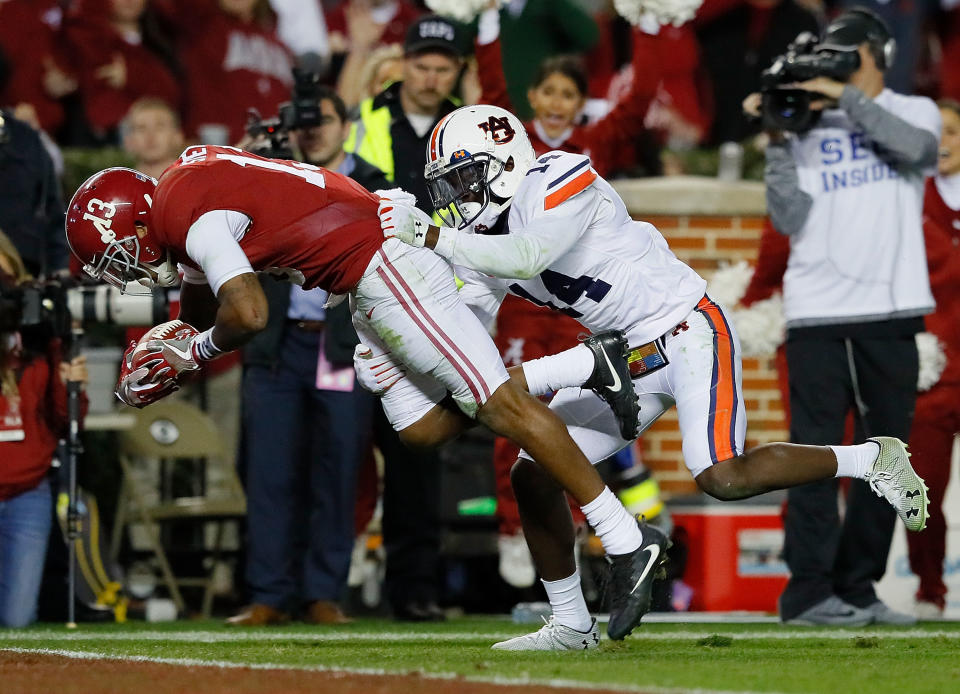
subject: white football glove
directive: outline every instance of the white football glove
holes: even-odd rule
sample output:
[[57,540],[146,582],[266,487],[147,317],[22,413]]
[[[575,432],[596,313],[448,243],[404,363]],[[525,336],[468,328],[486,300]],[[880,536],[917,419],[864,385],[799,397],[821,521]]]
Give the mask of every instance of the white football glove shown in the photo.
[[376,395],[382,395],[400,380],[406,376],[406,368],[404,364],[393,359],[392,354],[388,351],[376,355],[371,348],[359,343],[355,348],[354,359],[354,365],[359,384],[366,390]]
[[416,247],[423,247],[426,240],[427,232],[432,223],[432,219],[414,205],[403,203],[387,198],[381,198],[378,211],[384,238],[396,238],[404,243]]
[[417,202],[416,197],[412,194],[398,187],[389,189],[382,189],[374,191],[374,194],[378,196],[381,200],[388,200],[410,206],[416,206]]

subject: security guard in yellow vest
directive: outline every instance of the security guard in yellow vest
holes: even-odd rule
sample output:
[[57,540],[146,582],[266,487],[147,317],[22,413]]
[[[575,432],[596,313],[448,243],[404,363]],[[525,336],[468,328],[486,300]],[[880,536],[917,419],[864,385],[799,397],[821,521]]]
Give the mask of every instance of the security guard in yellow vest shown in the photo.
[[376,96],[365,100],[359,105],[360,115],[344,147],[346,151],[355,153],[382,170],[391,182],[416,196],[419,208],[430,210],[430,202],[424,178],[427,141],[435,124],[460,104],[450,95],[461,72],[463,61],[457,26],[446,18],[431,15],[423,17],[409,27],[405,40],[403,78]]

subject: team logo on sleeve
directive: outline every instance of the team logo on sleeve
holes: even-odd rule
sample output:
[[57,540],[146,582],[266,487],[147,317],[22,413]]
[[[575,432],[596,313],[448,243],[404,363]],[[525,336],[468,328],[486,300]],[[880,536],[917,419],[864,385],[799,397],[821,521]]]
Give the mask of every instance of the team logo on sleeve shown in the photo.
[[478,127],[486,133],[491,135],[495,144],[506,144],[513,140],[516,134],[507,117],[499,117],[491,115],[486,122],[478,123]]

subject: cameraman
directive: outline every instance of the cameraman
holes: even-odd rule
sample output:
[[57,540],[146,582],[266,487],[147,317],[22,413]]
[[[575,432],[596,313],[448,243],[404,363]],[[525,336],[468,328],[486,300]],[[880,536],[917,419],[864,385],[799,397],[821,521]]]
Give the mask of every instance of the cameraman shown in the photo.
[[[906,441],[913,417],[919,359],[913,335],[923,330],[923,316],[933,310],[921,222],[925,177],[935,172],[941,120],[936,106],[929,98],[899,95],[884,87],[884,70],[891,64],[895,45],[884,22],[867,10],[855,9],[843,13],[828,26],[814,54],[825,59],[850,57],[855,68],[844,83],[824,76],[785,86],[809,91],[818,120],[804,133],[771,133],[765,174],[768,210],[775,229],[790,237],[791,247],[783,292],[787,332],[786,351],[790,382],[791,441],[822,446],[841,443],[849,410],[855,409],[856,443],[883,430]],[[885,571],[895,518],[893,510],[862,481],[851,482],[844,521],[839,523],[836,481],[826,481],[789,489],[785,526],[785,556],[792,576],[780,599],[780,618],[787,624],[857,626],[872,623],[911,624],[913,617],[893,612],[877,598],[873,585]],[[743,104],[748,114],[759,115],[760,95],[751,95]]]
[[[233,626],[281,625],[297,615],[314,624],[341,624],[349,621],[338,604],[345,587],[354,540],[354,509],[358,468],[370,435],[373,399],[355,384],[352,363],[357,340],[347,302],[326,308],[327,293],[320,289],[305,291],[299,286],[263,275],[260,279],[269,307],[267,327],[245,347],[242,408],[248,508],[248,546],[246,576],[251,605],[226,621]],[[285,127],[290,127],[289,143],[297,159],[350,177],[369,190],[391,187],[380,170],[342,148],[351,127],[343,100],[329,88],[314,86],[310,95],[296,94]],[[287,149],[282,139],[273,143],[274,150]]]
[[[23,627],[34,621],[53,515],[52,494],[47,476],[59,438],[66,435],[68,425],[66,380],[86,382],[87,374],[84,356],[67,363],[61,362],[61,344],[59,338],[21,336],[17,287],[29,278],[23,262],[8,237],[0,233],[0,385],[0,542],[0,627]],[[82,409],[86,408],[86,398],[81,396]]]

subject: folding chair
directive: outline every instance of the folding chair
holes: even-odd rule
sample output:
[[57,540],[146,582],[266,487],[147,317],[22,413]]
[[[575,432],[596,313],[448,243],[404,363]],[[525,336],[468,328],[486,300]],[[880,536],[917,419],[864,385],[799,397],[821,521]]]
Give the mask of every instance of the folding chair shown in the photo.
[[[191,404],[181,401],[160,401],[137,412],[135,426],[119,435],[119,458],[123,475],[111,545],[111,555],[115,558],[118,553],[124,527],[141,523],[146,530],[146,541],[157,560],[162,578],[179,610],[186,608],[179,586],[198,586],[204,588],[202,611],[204,617],[210,617],[214,587],[214,574],[222,549],[223,526],[227,521],[243,518],[246,513],[246,499],[234,465],[225,459],[225,450],[219,431],[206,413]],[[210,553],[210,568],[205,576],[175,577],[163,545],[160,524],[164,522],[193,520],[203,523],[215,522],[215,532]],[[158,480],[148,481],[134,471],[138,464],[156,460],[158,465],[204,464],[207,473],[218,467],[227,493],[216,496],[205,494],[161,499],[158,490]]]

